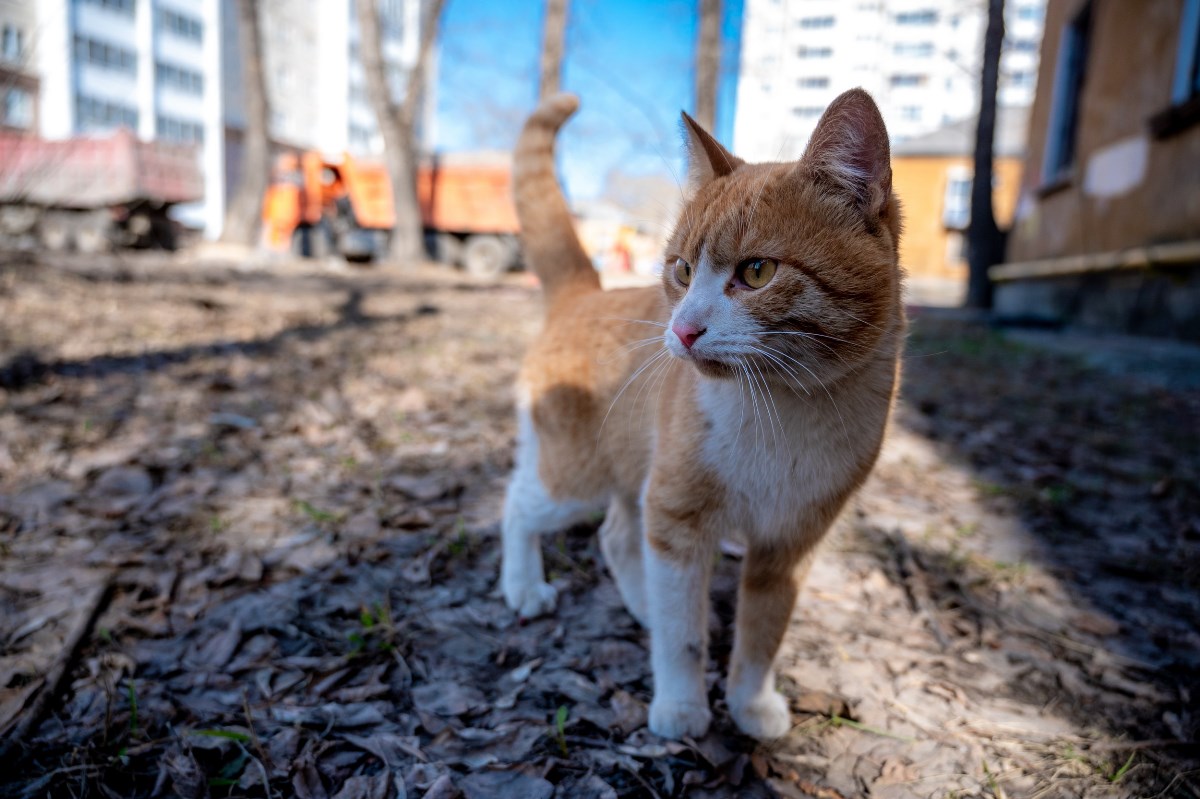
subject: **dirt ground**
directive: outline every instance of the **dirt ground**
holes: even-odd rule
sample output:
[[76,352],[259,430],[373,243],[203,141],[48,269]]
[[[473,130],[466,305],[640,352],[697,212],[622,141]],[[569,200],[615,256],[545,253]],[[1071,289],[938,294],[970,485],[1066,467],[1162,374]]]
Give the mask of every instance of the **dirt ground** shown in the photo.
[[716,578],[710,675],[717,722],[703,741],[663,742],[644,728],[650,689],[646,635],[623,610],[589,527],[546,539],[545,558],[562,596],[557,616],[519,625],[495,592],[501,499],[514,436],[511,386],[520,351],[539,326],[539,295],[525,276],[483,287],[432,269],[356,271],[278,262],[247,268],[150,258],[0,264],[0,795],[482,799],[656,797],[1200,797],[1200,390],[1122,376],[946,315],[915,312],[902,399],[880,465],[825,547],[795,614],[779,663],[796,726],[781,742],[761,747],[735,733],[721,700],[737,561],[725,556]]

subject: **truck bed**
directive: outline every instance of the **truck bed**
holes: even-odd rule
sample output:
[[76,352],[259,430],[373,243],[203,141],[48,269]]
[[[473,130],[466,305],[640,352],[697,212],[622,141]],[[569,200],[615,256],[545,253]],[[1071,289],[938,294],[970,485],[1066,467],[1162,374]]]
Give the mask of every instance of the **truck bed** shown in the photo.
[[83,209],[150,201],[168,204],[198,201],[204,196],[204,183],[196,147],[156,141],[140,141],[129,131],[122,130],[103,138],[78,138],[56,141],[0,130],[0,203],[22,202],[45,206]]

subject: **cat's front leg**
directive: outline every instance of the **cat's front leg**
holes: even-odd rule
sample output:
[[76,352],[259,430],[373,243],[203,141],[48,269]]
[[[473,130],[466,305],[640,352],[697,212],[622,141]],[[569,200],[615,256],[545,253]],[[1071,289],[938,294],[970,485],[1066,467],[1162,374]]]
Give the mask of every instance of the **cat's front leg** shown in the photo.
[[700,737],[706,732],[711,722],[705,679],[707,652],[708,589],[713,560],[709,547],[695,545],[697,536],[684,545],[688,532],[655,530],[652,515],[647,515],[648,529],[643,548],[647,605],[651,634],[651,658],[654,681],[654,695],[649,711],[649,726],[652,732],[667,738]]
[[791,718],[786,698],[775,689],[774,660],[791,617],[799,591],[811,563],[811,551],[801,555],[751,544],[743,563],[737,603],[734,649],[731,657],[726,696],[731,715],[740,730],[752,737],[762,740],[778,739],[791,729]]

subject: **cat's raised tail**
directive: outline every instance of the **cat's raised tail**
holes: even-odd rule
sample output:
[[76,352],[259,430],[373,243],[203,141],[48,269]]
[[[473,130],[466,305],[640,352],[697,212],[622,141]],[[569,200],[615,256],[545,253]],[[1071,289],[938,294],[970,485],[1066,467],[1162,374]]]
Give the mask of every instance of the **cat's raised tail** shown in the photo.
[[514,192],[525,262],[533,269],[550,299],[566,290],[581,291],[600,289],[599,277],[577,237],[567,204],[555,174],[554,145],[557,132],[580,105],[575,95],[560,93],[545,99],[526,121],[514,152]]

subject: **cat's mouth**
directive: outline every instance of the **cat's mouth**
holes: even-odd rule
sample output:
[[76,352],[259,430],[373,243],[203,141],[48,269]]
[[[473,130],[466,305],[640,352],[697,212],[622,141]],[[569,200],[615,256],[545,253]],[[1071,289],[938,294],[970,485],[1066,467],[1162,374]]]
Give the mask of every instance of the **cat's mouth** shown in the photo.
[[689,359],[700,373],[708,377],[719,378],[732,377],[734,374],[734,369],[731,365],[721,361],[691,355]]

